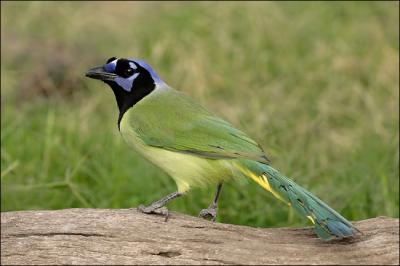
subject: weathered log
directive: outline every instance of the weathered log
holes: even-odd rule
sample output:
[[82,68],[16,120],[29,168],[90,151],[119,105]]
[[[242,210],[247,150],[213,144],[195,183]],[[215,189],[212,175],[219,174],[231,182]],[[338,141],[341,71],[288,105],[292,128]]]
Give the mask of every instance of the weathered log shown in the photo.
[[167,222],[159,215],[145,215],[131,209],[66,209],[54,211],[25,211],[1,213],[1,264],[143,264],[293,264],[399,264],[399,219],[381,217],[355,222],[356,227],[363,233],[350,240],[323,241],[317,238],[311,228],[256,228],[212,222],[173,212]]

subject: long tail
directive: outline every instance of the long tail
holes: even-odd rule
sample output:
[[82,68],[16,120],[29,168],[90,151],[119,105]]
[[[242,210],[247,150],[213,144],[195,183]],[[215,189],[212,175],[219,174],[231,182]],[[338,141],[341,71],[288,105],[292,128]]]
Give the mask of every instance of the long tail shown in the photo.
[[270,166],[259,163],[246,165],[248,167],[239,167],[241,172],[252,179],[265,189],[270,192],[276,197],[283,201],[294,208],[298,214],[311,220],[315,227],[315,233],[321,238],[327,240],[334,238],[340,239],[353,236],[357,230],[353,225],[338,213],[311,193],[300,186]]

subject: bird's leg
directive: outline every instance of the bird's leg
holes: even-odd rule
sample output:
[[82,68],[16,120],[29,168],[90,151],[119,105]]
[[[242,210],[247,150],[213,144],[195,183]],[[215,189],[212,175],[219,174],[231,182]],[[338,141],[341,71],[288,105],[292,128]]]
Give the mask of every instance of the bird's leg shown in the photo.
[[206,219],[211,217],[211,221],[215,221],[217,214],[217,205],[219,197],[222,187],[222,183],[220,183],[219,185],[218,183],[217,191],[216,193],[213,201],[207,209],[200,210],[199,217]]
[[[154,202],[148,206],[140,205],[137,208],[140,212],[148,214],[158,213],[165,216],[165,221],[167,221],[169,217],[169,213],[168,209],[164,206],[170,201],[174,199],[183,195],[183,193],[176,191],[166,196],[159,200]],[[158,212],[155,211],[158,210]]]

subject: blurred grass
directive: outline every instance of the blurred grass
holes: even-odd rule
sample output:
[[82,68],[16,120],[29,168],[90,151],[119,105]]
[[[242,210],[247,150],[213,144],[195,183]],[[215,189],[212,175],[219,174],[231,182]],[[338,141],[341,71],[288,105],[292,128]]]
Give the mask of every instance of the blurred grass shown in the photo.
[[[111,90],[97,82],[84,78],[85,70],[104,61],[111,56],[143,58],[151,64],[168,84],[191,95],[203,104],[245,131],[265,148],[275,167],[320,197],[352,221],[380,215],[399,217],[399,26],[398,2],[294,3],[290,2],[150,3],[128,2],[119,3],[101,2],[1,2],[1,210],[52,209],[75,207],[126,208],[153,201],[175,190],[173,181],[124,145],[116,127],[117,109]],[[221,197],[219,221],[254,226],[284,226],[305,224],[287,207],[250,181],[246,184],[229,183],[225,186]],[[170,209],[195,215],[211,201],[215,188],[208,191],[195,189],[185,197],[170,204]]]

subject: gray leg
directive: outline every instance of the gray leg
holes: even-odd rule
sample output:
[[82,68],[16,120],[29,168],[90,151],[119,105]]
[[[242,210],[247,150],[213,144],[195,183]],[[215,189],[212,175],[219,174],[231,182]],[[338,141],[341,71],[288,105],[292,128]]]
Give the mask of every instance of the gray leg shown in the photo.
[[213,201],[207,209],[200,210],[199,217],[206,219],[211,217],[211,221],[215,221],[217,214],[217,205],[219,197],[222,187],[222,183],[220,183],[219,185],[218,183],[217,191],[216,193]]
[[[157,201],[154,202],[148,206],[140,205],[137,208],[140,212],[148,214],[158,213],[165,216],[165,221],[167,221],[169,217],[169,213],[167,207],[163,207],[170,201],[174,199],[183,195],[183,193],[178,192],[174,192]],[[158,212],[155,211],[158,210]]]

